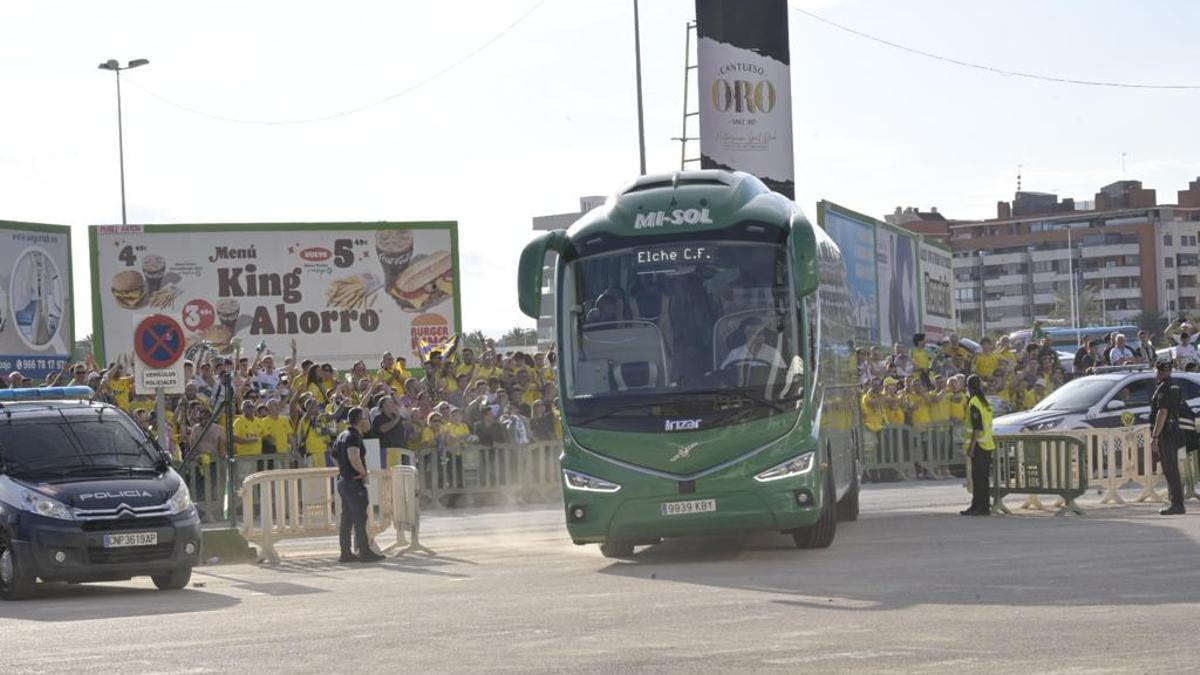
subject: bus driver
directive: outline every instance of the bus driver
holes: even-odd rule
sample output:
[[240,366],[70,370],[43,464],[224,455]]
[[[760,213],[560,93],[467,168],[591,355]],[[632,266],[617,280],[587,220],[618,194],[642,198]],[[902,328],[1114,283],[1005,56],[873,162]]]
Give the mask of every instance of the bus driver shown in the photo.
[[787,369],[787,365],[777,350],[765,341],[765,325],[759,317],[750,317],[743,320],[739,326],[739,331],[743,334],[745,341],[742,345],[731,350],[723,361],[721,368],[723,369],[740,362],[760,362],[775,369]]

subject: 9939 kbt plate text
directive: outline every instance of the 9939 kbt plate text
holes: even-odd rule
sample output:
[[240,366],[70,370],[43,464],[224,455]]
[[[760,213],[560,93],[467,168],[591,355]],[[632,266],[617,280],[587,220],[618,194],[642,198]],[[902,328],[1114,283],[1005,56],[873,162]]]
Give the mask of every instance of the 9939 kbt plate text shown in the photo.
[[666,516],[716,512],[717,508],[716,499],[703,499],[699,500],[695,500],[675,502],[667,502],[661,504],[661,515]]

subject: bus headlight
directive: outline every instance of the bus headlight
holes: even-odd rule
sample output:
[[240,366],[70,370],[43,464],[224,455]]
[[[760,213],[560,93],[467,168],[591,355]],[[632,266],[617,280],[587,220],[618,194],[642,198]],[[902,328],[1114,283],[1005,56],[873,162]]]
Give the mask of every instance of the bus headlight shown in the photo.
[[755,476],[755,480],[762,482],[768,482],[810,473],[814,465],[815,451],[809,451],[771,468]]
[[563,474],[566,486],[570,489],[589,492],[610,493],[615,493],[621,489],[620,485],[578,472],[567,469],[563,469]]
[[168,509],[171,514],[178,514],[187,512],[193,505],[188,488],[185,484],[181,483],[179,488],[170,498],[167,502]]
[[46,517],[64,520],[75,520],[74,515],[70,508],[58,501],[31,490],[25,490],[22,494],[22,509]]

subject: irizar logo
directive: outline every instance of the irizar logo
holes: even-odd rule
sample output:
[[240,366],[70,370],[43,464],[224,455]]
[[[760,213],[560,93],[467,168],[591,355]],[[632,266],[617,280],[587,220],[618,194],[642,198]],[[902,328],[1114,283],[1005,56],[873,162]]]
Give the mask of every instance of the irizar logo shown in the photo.
[[699,442],[695,442],[681,446],[677,446],[677,451],[675,455],[670,458],[669,462],[675,462],[682,459],[686,459],[690,456],[690,452],[700,444]]
[[701,419],[687,419],[683,420],[665,420],[665,431],[699,430]]
[[152,497],[151,493],[147,491],[130,490],[115,492],[100,492],[80,494],[77,499],[84,501],[92,499],[112,499],[132,497]]
[[679,209],[668,211],[662,210],[636,214],[634,226],[635,230],[658,228],[665,225],[700,224],[712,224],[712,220],[709,214],[709,209]]

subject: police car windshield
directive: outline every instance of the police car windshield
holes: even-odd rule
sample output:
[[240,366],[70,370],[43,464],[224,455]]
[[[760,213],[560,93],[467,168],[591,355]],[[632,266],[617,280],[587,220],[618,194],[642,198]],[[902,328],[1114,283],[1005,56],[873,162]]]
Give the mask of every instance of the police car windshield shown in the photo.
[[160,463],[152,446],[131,423],[114,414],[98,415],[94,413],[86,416],[48,416],[25,420],[14,419],[0,423],[0,454],[9,475],[26,476],[60,473],[84,475],[89,468],[97,470],[154,470]]
[[1120,378],[1099,376],[1077,378],[1065,384],[1053,392],[1031,409],[1035,411],[1049,411],[1080,412],[1085,411],[1096,405]]

